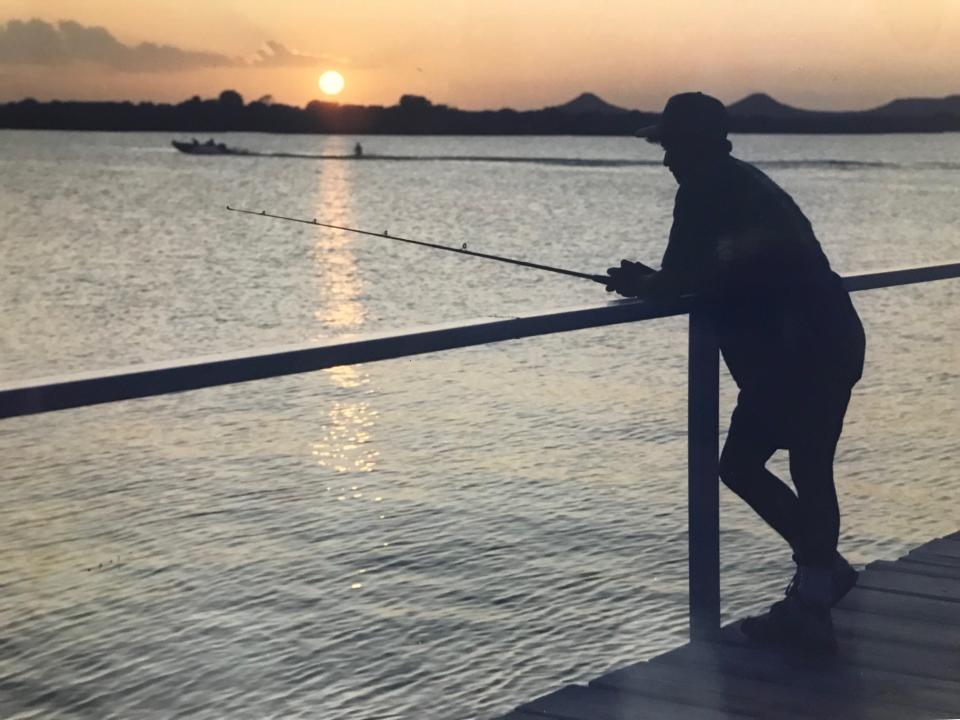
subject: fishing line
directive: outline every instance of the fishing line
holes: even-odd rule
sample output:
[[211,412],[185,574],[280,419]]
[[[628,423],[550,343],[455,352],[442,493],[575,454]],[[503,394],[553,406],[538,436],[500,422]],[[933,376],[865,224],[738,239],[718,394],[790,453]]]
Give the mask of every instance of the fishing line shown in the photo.
[[386,231],[380,233],[320,222],[316,219],[295,218],[268,213],[264,211],[256,211],[226,206],[229,211],[265,217],[333,229],[416,245],[476,257],[512,264],[589,280],[606,285],[610,282],[610,276],[592,274],[525,261],[491,254],[477,252],[466,249],[466,242],[461,248],[406,238],[390,234]]

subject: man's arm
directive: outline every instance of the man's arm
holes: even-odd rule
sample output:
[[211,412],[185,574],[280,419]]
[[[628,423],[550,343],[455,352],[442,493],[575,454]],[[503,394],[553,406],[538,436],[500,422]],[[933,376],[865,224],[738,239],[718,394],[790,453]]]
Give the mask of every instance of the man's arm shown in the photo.
[[642,297],[652,299],[662,299],[698,291],[703,283],[702,275],[707,264],[704,251],[709,251],[699,230],[699,211],[694,205],[696,199],[682,188],[677,191],[673,214],[673,222],[659,272],[624,259],[619,267],[609,268],[608,273],[611,279],[606,289],[628,297]]

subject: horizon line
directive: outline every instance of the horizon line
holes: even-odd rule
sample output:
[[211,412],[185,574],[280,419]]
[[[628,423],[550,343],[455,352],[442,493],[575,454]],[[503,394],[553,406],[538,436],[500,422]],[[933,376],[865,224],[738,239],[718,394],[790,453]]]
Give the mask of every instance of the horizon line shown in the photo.
[[[305,109],[313,103],[343,107],[376,108],[398,107],[404,97],[423,98],[434,107],[445,107],[451,110],[463,112],[498,112],[503,110],[518,112],[536,112],[545,110],[563,108],[589,95],[615,111],[653,115],[659,115],[662,109],[650,110],[623,107],[607,100],[595,92],[587,90],[581,92],[569,100],[555,104],[523,109],[509,106],[468,109],[442,102],[435,102],[426,96],[413,93],[404,93],[392,104],[366,104],[341,102],[332,98],[314,98],[301,105],[273,101],[269,93],[254,100],[243,100],[244,107],[260,102],[265,98],[271,98],[265,105],[277,105]],[[933,101],[960,98],[960,92],[941,96],[911,96],[893,97],[885,102],[862,109],[828,110],[812,109],[789,104],[764,91],[759,90],[749,93],[730,103],[724,103],[725,107],[730,108],[752,98],[761,98],[770,100],[786,109],[806,113],[831,114],[864,113],[877,110],[898,101]],[[226,87],[218,95],[206,98],[196,93],[178,101],[139,99],[68,99],[56,98],[41,100],[29,95],[16,99],[0,101],[0,106],[31,101],[41,104],[48,103],[129,104],[140,105],[179,105],[199,98],[202,102],[217,101],[224,92],[235,92],[243,99],[241,93]]]

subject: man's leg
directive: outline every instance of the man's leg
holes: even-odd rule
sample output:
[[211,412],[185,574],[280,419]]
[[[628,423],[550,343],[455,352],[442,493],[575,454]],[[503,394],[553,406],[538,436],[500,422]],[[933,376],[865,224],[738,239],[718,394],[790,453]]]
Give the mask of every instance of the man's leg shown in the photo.
[[[839,530],[839,512],[832,470],[834,456],[850,394],[848,390],[825,387],[798,394],[791,408],[793,422],[789,440],[791,477],[797,489],[797,510],[798,526],[794,531],[796,553],[799,565],[798,584],[791,583],[785,599],[774,604],[766,614],[745,619],[741,625],[742,632],[755,640],[782,642],[816,652],[836,653],[830,608],[856,581],[856,573],[836,553]],[[844,569],[849,577],[843,580]]]
[[833,568],[839,535],[840,517],[833,473],[834,457],[850,395],[849,389],[831,388],[818,397],[811,398],[810,415],[801,432],[789,449],[791,478],[797,490],[800,526],[797,537],[797,549],[802,565],[821,568]]
[[761,412],[751,406],[750,401],[742,396],[733,414],[730,427],[720,460],[720,476],[724,484],[742,499],[769,525],[782,536],[796,553],[799,545],[801,524],[798,498],[788,486],[766,469],[765,464],[778,447],[771,437]]

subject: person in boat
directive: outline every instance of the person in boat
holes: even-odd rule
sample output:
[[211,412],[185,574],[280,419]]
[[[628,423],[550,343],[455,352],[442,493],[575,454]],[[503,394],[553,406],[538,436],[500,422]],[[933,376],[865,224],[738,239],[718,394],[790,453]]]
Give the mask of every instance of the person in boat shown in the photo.
[[[798,567],[784,599],[774,604],[766,614],[744,620],[740,629],[755,640],[786,643],[816,651],[836,652],[830,609],[856,583],[857,573],[837,551],[840,517],[833,473],[833,460],[853,386],[862,376],[865,344],[863,327],[840,277],[833,272],[809,222],[790,196],[757,168],[731,156],[726,109],[720,101],[702,93],[683,93],[669,98],[658,124],[638,130],[638,136],[663,146],[664,162],[678,182],[671,230],[659,273],[626,260],[610,270],[607,289],[629,297],[666,298],[691,293],[714,325],[724,360],[740,391],[720,460],[720,478],[789,544]],[[792,489],[766,469],[766,463],[777,449],[788,449]]]
[[362,157],[363,153],[363,149],[361,143],[357,142],[354,147],[354,156],[358,158]]

